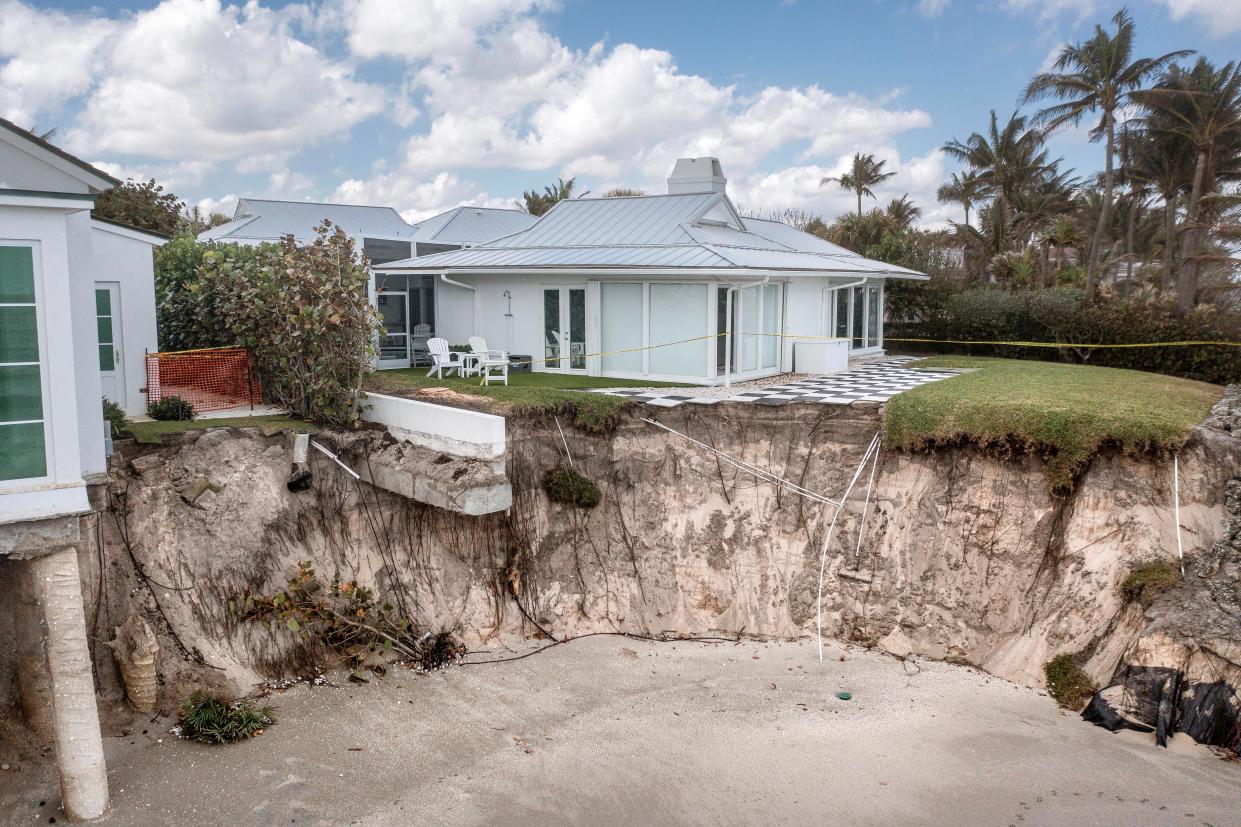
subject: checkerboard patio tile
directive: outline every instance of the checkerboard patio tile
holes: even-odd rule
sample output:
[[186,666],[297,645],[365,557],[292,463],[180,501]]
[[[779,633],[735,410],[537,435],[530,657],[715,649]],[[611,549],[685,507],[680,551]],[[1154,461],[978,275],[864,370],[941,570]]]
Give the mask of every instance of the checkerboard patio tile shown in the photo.
[[726,398],[689,396],[684,391],[665,395],[656,390],[599,389],[592,392],[624,397],[659,407],[674,407],[684,404],[715,404],[721,402],[750,402],[759,404],[780,405],[796,402],[845,405],[857,402],[885,402],[900,393],[928,383],[959,375],[960,371],[947,369],[933,370],[917,370],[906,367],[918,357],[894,357],[883,361],[858,364],[842,373],[818,377],[809,377],[792,382],[745,390]]

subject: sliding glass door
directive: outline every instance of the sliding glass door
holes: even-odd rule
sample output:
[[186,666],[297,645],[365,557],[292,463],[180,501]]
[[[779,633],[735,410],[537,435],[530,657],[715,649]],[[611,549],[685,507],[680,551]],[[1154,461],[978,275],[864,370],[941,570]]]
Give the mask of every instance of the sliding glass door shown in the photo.
[[[717,374],[723,376],[727,370],[733,375],[749,373],[777,368],[779,364],[781,324],[782,317],[781,286],[776,284],[757,285],[734,291],[732,295],[732,336],[719,335],[716,348]],[[720,285],[717,292],[717,315],[718,333],[727,333],[727,314],[728,290],[726,285]],[[732,352],[726,363],[727,349],[731,344]]]

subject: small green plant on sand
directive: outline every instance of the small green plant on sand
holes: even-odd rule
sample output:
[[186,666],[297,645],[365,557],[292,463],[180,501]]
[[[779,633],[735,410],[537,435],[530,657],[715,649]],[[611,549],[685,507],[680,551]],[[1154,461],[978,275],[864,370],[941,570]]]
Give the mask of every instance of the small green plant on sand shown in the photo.
[[1078,665],[1076,655],[1069,652],[1058,656],[1047,662],[1044,667],[1048,691],[1052,698],[1063,708],[1076,710],[1081,709],[1097,689],[1094,684]]
[[1140,567],[1132,571],[1121,584],[1122,593],[1127,600],[1140,602],[1144,606],[1148,606],[1159,593],[1171,588],[1180,581],[1179,571],[1171,562],[1161,561]]
[[558,468],[548,472],[544,479],[544,487],[552,501],[584,508],[592,508],[598,505],[601,500],[601,495],[596,484],[591,480],[572,468]]
[[260,735],[264,729],[275,723],[272,706],[257,707],[246,701],[230,702],[207,694],[201,691],[196,691],[182,703],[179,724],[181,736],[202,743],[216,745],[235,742]]

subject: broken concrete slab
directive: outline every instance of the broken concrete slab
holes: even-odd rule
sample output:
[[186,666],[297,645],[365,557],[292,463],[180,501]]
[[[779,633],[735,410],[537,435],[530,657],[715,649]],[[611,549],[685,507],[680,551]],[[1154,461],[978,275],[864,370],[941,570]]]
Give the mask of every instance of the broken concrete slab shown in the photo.
[[469,515],[475,516],[507,510],[512,505],[512,487],[504,472],[504,462],[492,462],[447,454],[405,442],[400,442],[385,447],[370,455],[368,461],[355,466],[363,481],[408,498],[434,506]]

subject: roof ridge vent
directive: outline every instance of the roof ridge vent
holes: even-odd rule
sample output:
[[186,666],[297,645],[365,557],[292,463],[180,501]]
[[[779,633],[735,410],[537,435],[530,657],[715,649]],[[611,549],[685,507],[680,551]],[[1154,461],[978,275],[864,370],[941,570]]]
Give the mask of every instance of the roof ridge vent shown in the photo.
[[668,194],[725,193],[727,181],[718,158],[709,156],[694,158],[681,158],[676,161],[673,171],[667,180]]

